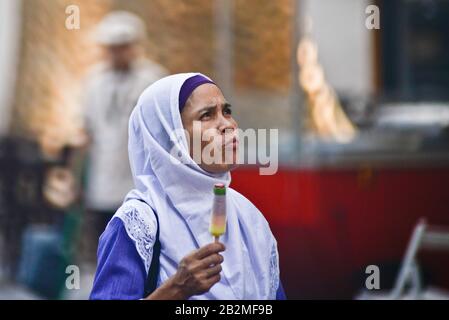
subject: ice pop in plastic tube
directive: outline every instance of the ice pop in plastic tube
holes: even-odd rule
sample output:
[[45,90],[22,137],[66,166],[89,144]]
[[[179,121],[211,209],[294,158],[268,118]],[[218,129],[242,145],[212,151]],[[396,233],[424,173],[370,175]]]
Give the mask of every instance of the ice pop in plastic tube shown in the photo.
[[220,236],[226,232],[226,188],[224,184],[215,184],[213,191],[214,193],[214,199],[212,211],[211,216],[209,231],[215,238],[215,242],[217,242]]

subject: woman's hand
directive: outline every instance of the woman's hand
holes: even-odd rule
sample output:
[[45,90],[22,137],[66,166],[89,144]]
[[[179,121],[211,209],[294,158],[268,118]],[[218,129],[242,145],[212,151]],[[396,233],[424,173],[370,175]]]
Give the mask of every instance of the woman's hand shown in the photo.
[[194,251],[182,259],[179,264],[176,274],[167,280],[163,285],[150,295],[146,299],[172,299],[181,300],[190,298],[192,296],[202,294],[209,291],[213,285],[220,281],[220,273],[222,269],[221,264],[224,258],[218,253],[225,250],[225,246],[221,243],[211,243]]

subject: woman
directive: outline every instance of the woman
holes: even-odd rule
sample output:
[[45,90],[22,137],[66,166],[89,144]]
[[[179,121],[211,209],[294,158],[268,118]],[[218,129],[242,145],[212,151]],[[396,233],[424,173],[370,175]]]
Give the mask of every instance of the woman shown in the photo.
[[[231,107],[226,101],[220,89],[204,75],[191,73],[174,75],[161,79],[149,87],[141,96],[130,118],[129,131],[129,158],[136,188],[129,193],[101,236],[98,251],[98,266],[90,299],[272,299],[284,297],[279,275],[277,244],[263,215],[250,201],[231,188],[227,188],[227,231],[216,244],[208,230],[213,197],[213,186],[219,182],[229,187],[231,179],[229,171],[236,166],[236,151],[238,144],[236,137],[237,124],[231,115]],[[189,138],[199,134],[209,138],[199,143],[202,151],[212,143],[222,148],[223,159],[230,156],[224,150],[232,148],[231,161],[206,161],[194,153],[195,143]]]

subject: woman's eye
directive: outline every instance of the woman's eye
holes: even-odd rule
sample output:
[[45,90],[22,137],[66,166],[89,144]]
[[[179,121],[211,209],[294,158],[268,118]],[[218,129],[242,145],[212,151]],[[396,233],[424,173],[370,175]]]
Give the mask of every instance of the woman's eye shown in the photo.
[[224,111],[225,114],[227,115],[231,115],[232,114],[232,110],[230,108],[226,108]]
[[211,116],[210,112],[205,112],[207,113],[203,113],[200,117],[200,120],[203,120],[209,118]]

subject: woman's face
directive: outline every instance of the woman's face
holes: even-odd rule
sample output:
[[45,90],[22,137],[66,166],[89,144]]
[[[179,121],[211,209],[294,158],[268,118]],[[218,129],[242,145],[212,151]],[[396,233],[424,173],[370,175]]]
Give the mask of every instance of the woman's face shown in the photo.
[[233,169],[237,166],[238,139],[237,134],[238,125],[232,116],[231,106],[225,99],[220,89],[215,84],[203,84],[195,89],[187,101],[181,113],[181,117],[184,128],[188,133],[189,147],[190,155],[199,166],[205,170],[212,173],[223,173]]

